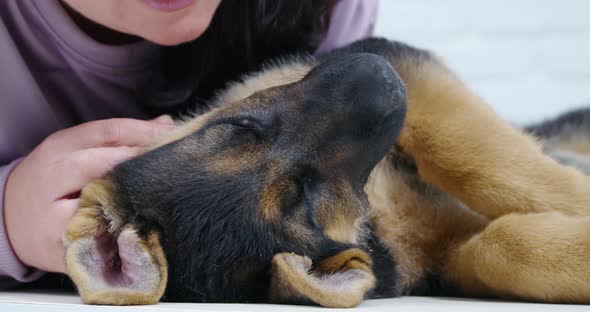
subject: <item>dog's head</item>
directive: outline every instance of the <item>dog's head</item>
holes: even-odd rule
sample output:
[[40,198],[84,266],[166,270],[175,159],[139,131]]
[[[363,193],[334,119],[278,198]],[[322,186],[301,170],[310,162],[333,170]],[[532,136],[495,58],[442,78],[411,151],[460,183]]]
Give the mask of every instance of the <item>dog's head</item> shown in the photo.
[[405,117],[405,90],[403,84],[391,66],[383,58],[370,54],[353,54],[331,59],[314,67],[298,81],[258,91],[250,96],[223,105],[187,123],[176,133],[141,156],[118,166],[105,178],[86,187],[83,192],[81,208],[70,224],[65,237],[68,273],[76,284],[84,301],[90,303],[129,304],[152,303],[158,301],[166,289],[166,299],[199,302],[310,302],[326,306],[341,307],[357,305],[375,282],[369,254],[363,248],[363,237],[369,206],[363,187],[371,171],[393,145]]

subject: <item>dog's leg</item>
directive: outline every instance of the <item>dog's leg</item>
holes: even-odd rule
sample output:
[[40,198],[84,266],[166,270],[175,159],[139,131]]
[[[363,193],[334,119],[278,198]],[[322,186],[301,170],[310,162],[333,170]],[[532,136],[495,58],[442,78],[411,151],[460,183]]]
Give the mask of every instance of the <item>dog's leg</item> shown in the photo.
[[523,215],[511,214],[500,217],[489,224],[483,232],[474,236],[450,252],[444,268],[445,278],[457,285],[464,291],[476,295],[487,295],[492,294],[508,298],[515,298],[547,302],[590,303],[590,217],[567,216],[557,211]]
[[495,218],[512,212],[527,213],[557,210],[570,214],[590,214],[590,178],[573,169],[562,166],[544,154],[539,144],[530,136],[514,128],[497,115],[483,100],[472,92],[445,66],[429,53],[396,42],[377,41],[372,44],[365,44],[363,51],[377,53],[385,57],[391,62],[405,82],[408,94],[408,109],[406,121],[398,142],[398,147],[414,159],[420,175],[428,182],[459,199],[473,209],[491,218]]
[[[384,41],[350,47],[346,52],[368,52],[380,54],[390,60],[406,84],[408,95],[408,111],[406,121],[394,153],[401,151],[414,162],[420,177],[427,183],[459,200],[471,209],[493,220],[488,224],[484,221],[475,224],[473,232],[455,234],[445,225],[454,223],[438,219],[421,227],[425,231],[419,235],[431,235],[430,227],[444,230],[435,233],[441,246],[453,235],[447,250],[442,252],[443,266],[440,270],[443,280],[449,280],[464,292],[476,295],[498,295],[553,302],[590,302],[590,202],[590,178],[573,169],[562,166],[544,154],[541,147],[532,137],[517,130],[501,119],[482,99],[475,95],[443,65],[427,53],[404,45]],[[390,191],[384,193],[382,206],[369,192],[369,197],[378,212],[398,212],[404,204]],[[433,211],[448,215],[450,209],[435,209],[423,198],[412,211],[426,212]],[[376,222],[384,231],[393,228],[387,222],[398,216],[377,215]],[[382,236],[395,248],[405,248],[383,231]],[[455,222],[456,227],[463,228],[461,215]],[[399,235],[417,242],[417,236]],[[416,220],[424,219],[423,215],[416,213]],[[427,255],[436,255],[423,247]],[[388,183],[379,180],[375,184]]]
[[[590,179],[573,168],[562,166],[544,154],[539,144],[531,137],[515,129],[499,117],[483,100],[472,93],[442,65],[431,58],[417,64],[412,60],[397,59],[394,63],[407,84],[408,96],[408,116],[398,144],[415,161],[418,172],[424,180],[460,200],[470,208],[494,220],[483,231],[450,250],[448,266],[442,268],[443,278],[451,281],[463,291],[481,295],[494,295],[547,302],[567,302],[590,303]],[[417,66],[417,72],[406,66]]]
[[562,166],[543,153],[539,144],[530,136],[514,128],[502,119],[479,97],[470,91],[455,75],[433,56],[426,52],[400,43],[375,39],[363,41],[332,53],[368,52],[381,55],[390,61],[405,82],[408,94],[408,110],[405,124],[398,141],[398,147],[414,159],[420,175],[428,182],[457,198],[473,209],[491,218],[495,218],[512,212],[527,213],[557,210],[570,214],[590,214],[590,178],[573,169]]
[[[558,210],[571,214],[588,214],[590,210],[590,178],[573,169],[562,166],[542,153],[542,149],[532,138],[516,130],[503,120],[480,98],[471,92],[445,68],[432,59],[421,64],[418,73],[401,72],[408,89],[408,113],[405,125],[399,139],[399,146],[415,160],[420,174],[424,179],[461,200],[473,209],[491,218],[495,218],[511,212],[525,213]],[[402,68],[404,60],[396,60],[400,64]]]

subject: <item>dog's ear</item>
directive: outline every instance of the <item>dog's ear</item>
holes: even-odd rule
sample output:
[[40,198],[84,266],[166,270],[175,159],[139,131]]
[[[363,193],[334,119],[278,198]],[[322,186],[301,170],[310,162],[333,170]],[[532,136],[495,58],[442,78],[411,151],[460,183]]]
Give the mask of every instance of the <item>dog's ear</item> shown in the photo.
[[272,279],[270,293],[271,301],[277,303],[288,302],[311,302],[326,307],[344,308],[353,307],[361,303],[367,291],[373,288],[376,280],[372,271],[370,256],[365,252],[359,249],[351,248],[323,260],[315,264],[307,257],[291,253],[279,253],[273,258]]
[[82,193],[80,207],[68,225],[64,239],[66,250],[66,263],[67,273],[75,284],[84,303],[93,304],[125,305],[138,304],[156,304],[164,293],[168,273],[167,264],[157,230],[141,236],[133,226],[124,222],[120,211],[113,200],[114,185],[110,180],[100,180],[85,187]]

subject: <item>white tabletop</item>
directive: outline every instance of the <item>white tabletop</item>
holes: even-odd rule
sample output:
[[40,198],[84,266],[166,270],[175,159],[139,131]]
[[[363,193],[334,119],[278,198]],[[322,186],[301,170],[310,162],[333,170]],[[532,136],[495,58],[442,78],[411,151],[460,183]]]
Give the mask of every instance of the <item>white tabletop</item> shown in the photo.
[[[129,307],[95,306],[83,305],[75,294],[63,293],[19,292],[7,291],[9,292],[0,292],[0,311],[5,312],[37,311],[50,312],[91,311],[187,311],[220,312],[255,312],[278,311],[284,312],[299,311],[333,311],[336,309],[326,309],[318,307],[284,305],[236,304],[199,304],[177,303],[161,303],[157,305]],[[564,312],[575,311],[590,311],[590,306],[572,305],[557,305],[488,301],[448,298],[404,297],[392,299],[368,300],[355,309],[346,309],[346,311],[387,312],[401,312],[410,311],[423,312],[446,311],[458,312],[489,311],[515,312],[556,311]]]

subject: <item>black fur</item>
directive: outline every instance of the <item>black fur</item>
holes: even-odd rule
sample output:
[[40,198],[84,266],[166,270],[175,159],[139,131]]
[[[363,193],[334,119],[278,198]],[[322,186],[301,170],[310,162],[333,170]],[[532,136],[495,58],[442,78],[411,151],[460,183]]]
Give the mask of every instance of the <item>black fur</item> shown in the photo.
[[400,296],[400,290],[396,284],[397,270],[396,262],[391,253],[382,243],[371,227],[370,235],[367,244],[373,263],[373,273],[374,271],[378,282],[375,287],[367,296],[369,298],[388,298]]
[[427,60],[433,57],[429,51],[420,49],[414,47],[398,41],[393,41],[383,38],[368,38],[353,43],[338,49],[329,52],[319,56],[320,61],[322,61],[348,54],[355,53],[369,53],[381,56],[388,60],[395,60],[412,58],[418,60]]
[[434,297],[438,296],[453,297],[460,297],[463,293],[456,286],[451,283],[445,282],[438,272],[428,272],[413,288],[409,290],[403,295],[414,296],[429,296]]
[[587,136],[590,132],[590,108],[581,108],[583,109],[574,110],[561,115],[556,118],[547,120],[540,123],[525,127],[525,131],[529,132],[538,137],[546,139],[557,137],[563,138],[568,136],[580,134]]

